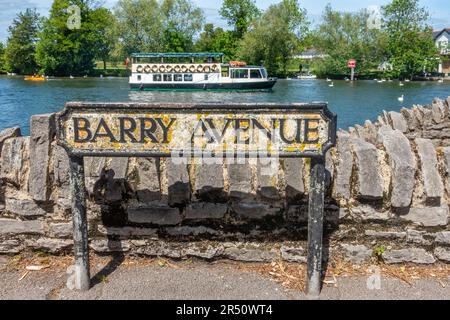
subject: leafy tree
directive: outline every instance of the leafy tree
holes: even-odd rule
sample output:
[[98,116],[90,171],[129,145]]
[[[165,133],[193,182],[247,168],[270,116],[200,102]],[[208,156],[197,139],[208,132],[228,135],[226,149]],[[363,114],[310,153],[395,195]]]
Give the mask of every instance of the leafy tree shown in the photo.
[[297,0],[284,0],[278,4],[271,5],[263,15],[252,24],[250,29],[239,43],[238,50],[238,56],[250,63],[255,64],[259,64],[263,62],[270,74],[286,75],[288,63],[291,56],[298,51],[301,45],[301,41],[308,31],[308,23],[306,19],[306,11],[300,7]]
[[224,53],[227,60],[231,60],[234,59],[234,44],[232,32],[226,31],[219,27],[214,27],[213,23],[209,23],[205,25],[204,30],[200,35],[195,47],[197,52],[220,52]]
[[[104,26],[106,15],[103,8],[97,8],[97,3],[93,0],[54,0],[50,13],[50,17],[44,22],[44,28],[40,36],[41,39],[37,47],[37,60],[45,73],[57,76],[78,75],[83,75],[91,73],[94,67],[94,59],[100,56],[104,56],[104,51],[105,43],[101,36],[105,33]],[[69,8],[74,5],[78,7],[80,11],[80,26],[71,26],[70,21],[74,14]]]
[[432,30],[428,24],[429,14],[425,8],[419,7],[419,0],[393,0],[390,4],[383,7],[384,25],[384,29],[388,38],[388,55],[393,66],[395,75],[399,77],[412,77],[423,71],[424,67],[430,66],[430,61],[436,61],[437,51],[432,36]]
[[228,25],[234,29],[234,34],[236,39],[241,39],[247,31],[252,21],[260,15],[260,11],[253,0],[224,0],[220,12],[221,16],[228,22]]
[[203,11],[197,7],[189,0],[164,0],[161,4],[162,28],[163,28],[165,51],[170,52],[182,52],[191,51],[193,48],[193,41],[194,37],[202,27],[204,23],[204,18]]
[[7,45],[5,52],[5,61],[8,71],[24,74],[32,74],[36,72],[38,68],[35,57],[37,39],[40,28],[40,15],[33,9],[27,9],[26,11],[18,14],[9,28],[9,35]]
[[314,45],[320,52],[328,56],[324,59],[319,59],[313,62],[312,70],[319,76],[325,76],[348,75],[350,71],[347,65],[348,59],[354,59],[358,62],[356,71],[360,74],[365,74],[377,68],[384,58],[386,54],[385,50],[386,44],[384,34],[379,30],[370,28],[367,22],[369,18],[369,14],[365,9],[355,13],[346,13],[334,11],[330,5],[327,5],[323,13],[322,22],[315,31],[312,36]]
[[3,43],[1,41],[0,43],[0,73],[4,73],[6,72],[5,59],[5,47]]
[[103,64],[105,70],[107,61],[113,59],[113,50],[115,45],[117,41],[117,35],[115,27],[116,25],[116,20],[115,16],[111,12],[111,11],[105,8],[99,8],[92,12],[94,28],[93,41],[97,44],[96,49],[97,54],[94,58],[101,60]]

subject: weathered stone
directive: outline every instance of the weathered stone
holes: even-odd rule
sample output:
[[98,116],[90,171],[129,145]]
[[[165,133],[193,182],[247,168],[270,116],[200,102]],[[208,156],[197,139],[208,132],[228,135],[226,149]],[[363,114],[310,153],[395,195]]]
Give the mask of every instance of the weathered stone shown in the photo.
[[189,205],[186,209],[186,219],[190,220],[211,219],[222,219],[228,211],[228,207],[227,204],[222,204],[206,203],[202,202],[200,203],[193,203]]
[[370,206],[362,205],[361,206],[350,208],[350,210],[351,214],[362,219],[364,221],[386,221],[390,219],[390,215],[389,212],[383,211],[379,211]]
[[[156,158],[138,158],[136,172],[137,170],[137,180],[135,182],[133,187],[137,195],[139,201],[144,203],[148,202],[157,201],[161,199],[161,187],[159,178],[158,161]],[[121,165],[125,165],[124,161]]]
[[231,207],[234,213],[236,213],[239,218],[257,219],[261,219],[268,216],[274,216],[281,213],[282,208],[280,206],[261,203],[259,202],[236,201],[232,203]]
[[50,223],[49,226],[49,234],[51,237],[58,238],[67,238],[72,237],[73,233],[73,223],[69,222],[70,223]]
[[384,252],[382,256],[384,261],[389,264],[404,263],[429,264],[433,264],[436,261],[432,254],[428,253],[426,250],[418,248],[412,248],[408,249],[395,250]]
[[226,245],[222,255],[226,258],[237,261],[252,262],[270,262],[277,258],[278,255],[277,252],[259,248],[257,247],[243,247],[239,245]]
[[182,222],[182,218],[178,208],[173,208],[163,204],[155,204],[153,205],[149,205],[138,207],[132,207],[128,208],[128,220],[133,223],[147,224],[166,225],[176,225]]
[[390,120],[391,118],[392,127],[394,130],[398,130],[402,132],[402,133],[406,133],[408,131],[408,127],[407,122],[401,113],[391,111],[389,114]]
[[408,127],[409,130],[412,131],[418,128],[419,127],[419,123],[414,115],[414,113],[412,109],[403,108],[402,107],[401,112],[407,123]]
[[410,243],[422,245],[429,245],[432,243],[431,241],[424,238],[425,232],[411,229],[408,229],[407,231],[407,235],[406,239],[407,243]]
[[366,141],[370,143],[375,144],[377,143],[377,129],[375,125],[369,120],[366,120],[364,126],[364,130],[361,137],[362,138]]
[[26,189],[28,182],[28,169],[29,149],[30,137],[19,137],[17,138],[12,138],[5,141],[2,150],[0,178],[1,178],[6,182],[18,189]]
[[257,166],[258,193],[262,198],[273,200],[280,200],[280,194],[278,186],[279,178],[279,159],[269,158],[264,159],[258,159]]
[[444,204],[444,205],[440,207],[418,208],[410,208],[408,214],[401,216],[401,218],[414,223],[415,224],[420,225],[426,227],[445,226],[448,224],[449,210],[448,205]]
[[353,154],[351,150],[350,137],[347,135],[342,133],[338,133],[337,149],[337,156],[336,175],[334,183],[333,192],[333,198],[338,199],[349,200],[351,195],[350,190],[351,180],[353,164]]
[[365,246],[363,245],[362,245],[341,244],[341,248],[343,249],[345,258],[355,264],[360,264],[369,259],[372,255],[372,251]]
[[26,243],[27,247],[37,250],[53,253],[53,254],[70,251],[73,245],[73,241],[71,240],[65,240],[45,238],[41,238],[36,241],[34,240],[27,240]]
[[229,178],[230,188],[230,196],[238,198],[246,198],[252,195],[252,172],[251,168],[249,164],[230,164],[228,167]]
[[431,106],[432,118],[435,123],[440,123],[442,122],[444,118],[445,108],[442,100],[438,99],[434,99]]
[[85,175],[86,177],[90,177],[97,178],[101,177],[103,171],[104,171],[106,164],[106,160],[108,160],[104,157],[85,157],[84,159]]
[[22,221],[10,219],[0,219],[0,235],[13,234],[11,235],[19,234],[44,234],[44,227],[42,222],[37,220],[33,221]]
[[10,128],[0,131],[0,155],[1,157],[3,145],[6,140],[12,138],[19,137],[21,136],[21,132],[20,127],[12,127],[14,128]]
[[103,235],[115,236],[124,237],[122,238],[137,237],[152,237],[157,238],[158,236],[158,230],[156,229],[146,228],[124,227],[119,228],[113,227],[106,227],[102,225],[101,224],[98,228],[99,233]]
[[69,158],[66,151],[61,146],[55,145],[53,148],[53,153],[54,157],[53,161],[54,183],[59,187],[64,186],[68,186],[70,182],[70,167]]
[[23,246],[21,244],[19,240],[11,239],[13,240],[10,240],[0,241],[0,254],[15,254],[19,253],[23,250]]
[[282,246],[280,250],[281,252],[281,256],[284,261],[295,263],[306,263],[307,261],[306,253],[304,249],[300,247],[299,247]]
[[190,236],[209,235],[217,235],[220,233],[219,232],[213,229],[202,226],[198,227],[183,226],[181,227],[167,228],[166,231],[169,235],[174,236]]
[[123,252],[129,252],[131,247],[129,242],[128,241],[104,240],[93,240],[90,245],[91,249],[98,253],[104,253]]
[[353,151],[354,151],[358,174],[357,179],[357,194],[358,198],[366,200],[378,200],[383,199],[383,189],[382,180],[378,169],[377,152],[375,146],[361,139],[352,139],[351,142]]
[[223,248],[220,246],[205,245],[201,244],[200,245],[196,244],[190,244],[187,248],[183,250],[183,254],[187,257],[191,257],[200,258],[202,259],[211,260],[219,256],[222,252]]
[[[445,164],[447,177],[450,177],[450,147],[444,147],[446,148],[442,148],[442,153],[444,158],[444,162]],[[448,193],[450,193],[450,179],[447,179],[446,188]]]
[[411,203],[415,182],[415,178],[416,162],[408,140],[401,131],[392,129],[386,126],[379,129],[380,138],[384,146],[389,157],[392,172],[391,183],[391,203],[393,207],[400,208],[408,207]]
[[448,248],[440,247],[436,247],[434,251],[435,256],[440,260],[446,262],[450,262],[450,249]]
[[304,195],[305,189],[303,179],[303,159],[295,158],[289,158],[284,160],[284,165],[286,185],[286,195],[289,199],[296,200],[300,198]]
[[55,118],[55,114],[47,114],[43,115],[35,115],[31,117],[31,122],[30,129],[31,133],[30,146],[30,167],[29,188],[29,192],[33,199],[37,201],[47,201],[50,193],[49,182],[50,147],[54,136],[56,127]]
[[178,205],[183,205],[190,201],[190,188],[189,175],[186,164],[175,164],[169,158],[166,162],[166,168],[168,184],[169,200],[169,204],[173,206]]
[[5,199],[5,207],[6,211],[15,215],[23,217],[38,217],[46,215],[46,211],[37,204],[34,200],[28,199],[14,199],[9,197]]
[[180,259],[185,257],[183,251],[185,249],[185,245],[183,243],[183,248],[178,244],[163,242],[155,241],[147,242],[145,246],[138,247],[135,251],[137,254],[142,255],[154,257],[165,257],[175,259]]
[[365,233],[366,236],[369,237],[380,239],[387,239],[391,240],[398,239],[404,239],[406,236],[406,232],[383,231],[368,230],[366,230]]
[[439,244],[450,245],[450,231],[443,231],[435,234],[435,242]]
[[[126,179],[127,175],[129,160],[128,158],[124,157],[116,157],[112,158],[109,166],[109,170],[112,170],[114,173],[114,179]],[[145,160],[152,162],[150,163],[154,163],[154,158],[144,159],[146,158],[139,158],[139,159],[143,160],[137,162],[143,167],[147,166],[146,165]],[[152,164],[149,165],[152,166]]]
[[212,164],[206,165],[206,164],[201,166],[197,165],[195,168],[195,191],[201,193],[206,193],[212,190],[223,190],[224,187],[223,166],[222,164]]
[[438,169],[438,164],[436,152],[432,142],[430,140],[418,138],[415,141],[421,165],[421,171],[424,185],[424,189],[425,195],[428,201],[439,201],[443,197],[444,189],[443,183],[440,175]]

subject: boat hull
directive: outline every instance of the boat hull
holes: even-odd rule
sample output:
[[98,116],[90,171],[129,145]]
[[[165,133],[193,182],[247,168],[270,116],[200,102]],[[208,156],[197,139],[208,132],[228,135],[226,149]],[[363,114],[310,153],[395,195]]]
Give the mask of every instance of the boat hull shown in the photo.
[[246,91],[265,90],[269,90],[273,88],[277,81],[278,80],[269,80],[267,81],[250,82],[230,83],[146,83],[148,84],[142,83],[143,84],[138,83],[130,84],[131,90],[141,91],[162,90],[187,90],[185,91],[194,90],[214,90],[235,91],[239,91],[241,90]]

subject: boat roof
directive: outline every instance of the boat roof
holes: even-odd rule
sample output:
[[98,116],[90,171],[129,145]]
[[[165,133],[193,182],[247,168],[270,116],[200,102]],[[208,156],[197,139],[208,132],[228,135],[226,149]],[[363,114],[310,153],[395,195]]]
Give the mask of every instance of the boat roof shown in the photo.
[[222,57],[226,54],[222,53],[133,53],[132,56],[134,58],[183,58],[200,57],[204,58],[215,57]]

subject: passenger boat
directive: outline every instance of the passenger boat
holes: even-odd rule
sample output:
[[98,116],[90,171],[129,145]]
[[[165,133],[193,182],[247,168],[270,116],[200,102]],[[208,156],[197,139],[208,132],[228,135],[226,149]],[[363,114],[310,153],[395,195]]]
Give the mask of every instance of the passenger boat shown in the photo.
[[44,76],[25,76],[24,80],[27,81],[46,81],[46,77]]
[[249,66],[244,62],[237,61],[223,62],[224,53],[144,53],[144,54],[132,54],[132,74],[130,78],[130,86],[132,90],[226,90],[230,91],[237,90],[271,90],[278,80],[275,78],[269,78],[267,71],[264,67],[256,66]]

